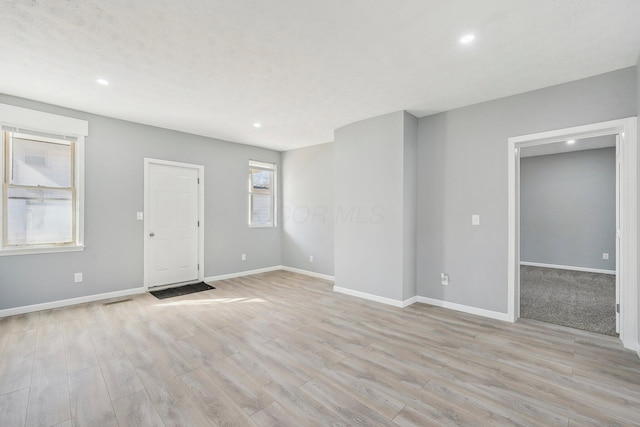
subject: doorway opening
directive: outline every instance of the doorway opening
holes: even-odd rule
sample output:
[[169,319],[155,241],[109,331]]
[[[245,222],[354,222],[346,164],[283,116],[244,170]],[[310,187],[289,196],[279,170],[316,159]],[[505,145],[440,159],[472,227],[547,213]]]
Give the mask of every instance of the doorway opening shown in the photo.
[[615,134],[519,148],[520,194],[520,309],[521,317],[618,337],[616,272],[617,246],[616,230],[619,226],[617,219],[617,138]]
[[156,290],[193,283],[201,282],[204,277],[204,201],[203,166],[163,160],[144,158],[144,286],[147,291],[150,287]]
[[575,140],[613,135],[617,141],[618,197],[616,197],[617,213],[616,246],[617,296],[619,307],[619,317],[618,324],[620,337],[625,347],[638,350],[637,237],[637,118],[628,118],[535,134],[509,138],[508,145],[509,153],[508,162],[509,226],[508,257],[508,316],[510,321],[516,321],[521,315],[520,305],[521,287],[520,266],[521,260],[521,234],[520,211],[521,205],[520,182],[520,158],[522,150],[543,150],[552,148],[554,144]]

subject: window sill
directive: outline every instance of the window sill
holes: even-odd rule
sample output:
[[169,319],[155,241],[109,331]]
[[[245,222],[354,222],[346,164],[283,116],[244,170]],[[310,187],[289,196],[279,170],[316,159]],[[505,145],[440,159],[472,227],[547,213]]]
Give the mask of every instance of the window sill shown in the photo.
[[12,248],[0,249],[0,256],[26,255],[39,254],[49,253],[68,252],[74,252],[83,251],[86,245],[71,245],[69,246],[48,246],[25,248]]

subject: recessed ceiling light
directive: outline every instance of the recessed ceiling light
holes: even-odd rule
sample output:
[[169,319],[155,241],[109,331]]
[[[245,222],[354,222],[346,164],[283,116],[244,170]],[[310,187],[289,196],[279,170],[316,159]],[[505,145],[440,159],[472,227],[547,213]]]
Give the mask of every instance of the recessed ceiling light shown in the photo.
[[99,79],[96,79],[96,83],[97,83],[104,86],[108,86],[109,84],[109,82],[105,79],[101,78],[97,78]]
[[570,145],[575,144],[576,141],[574,140],[568,140],[567,143],[568,144]]
[[468,44],[474,41],[475,37],[475,35],[473,34],[467,34],[460,38],[460,43],[463,44]]
[[262,125],[261,124],[256,122],[257,123],[255,123],[252,125],[256,128],[261,128]]

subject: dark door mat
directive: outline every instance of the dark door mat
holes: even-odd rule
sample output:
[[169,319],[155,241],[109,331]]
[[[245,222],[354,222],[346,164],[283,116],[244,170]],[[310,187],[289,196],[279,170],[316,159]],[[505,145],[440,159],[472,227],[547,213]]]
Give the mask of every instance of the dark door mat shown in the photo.
[[204,282],[199,283],[186,285],[178,287],[171,288],[155,291],[149,291],[152,295],[159,299],[164,299],[184,295],[195,293],[212,289],[216,288],[209,285]]

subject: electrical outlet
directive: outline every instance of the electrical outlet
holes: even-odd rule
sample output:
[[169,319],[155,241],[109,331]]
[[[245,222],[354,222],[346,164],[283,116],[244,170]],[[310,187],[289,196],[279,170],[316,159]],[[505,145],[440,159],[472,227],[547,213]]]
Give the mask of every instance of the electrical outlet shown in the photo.
[[480,225],[480,215],[478,214],[473,214],[472,217],[472,225],[476,225],[474,226]]
[[144,218],[143,212],[137,212],[136,216],[139,221],[143,220]]
[[442,273],[441,274],[441,284],[444,286],[448,286],[449,282],[449,278],[448,274]]
[[74,281],[75,283],[79,283],[83,281],[83,273],[79,272],[74,274]]
[[314,262],[314,258],[311,254],[311,256],[309,256],[309,262],[313,263]]
[[602,255],[602,259],[604,260],[608,260],[609,258],[609,253],[603,253]]
[[241,256],[241,260],[244,261],[246,261],[246,254],[242,254]]

